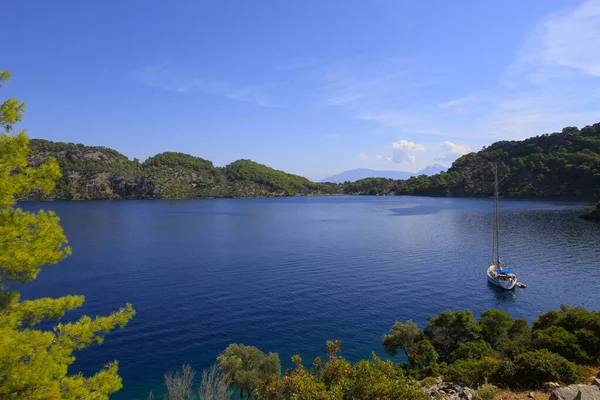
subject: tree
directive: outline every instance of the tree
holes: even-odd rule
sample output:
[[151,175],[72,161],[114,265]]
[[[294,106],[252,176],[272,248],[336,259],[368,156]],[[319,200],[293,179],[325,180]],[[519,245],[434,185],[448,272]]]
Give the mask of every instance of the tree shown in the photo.
[[385,350],[390,355],[395,356],[400,349],[404,353],[411,364],[412,364],[413,353],[415,352],[419,340],[422,336],[422,331],[412,320],[408,320],[405,324],[396,321],[390,330],[389,334],[384,335],[382,339],[382,343]]
[[461,343],[458,347],[452,354],[452,362],[460,359],[469,359],[480,360],[484,357],[492,357],[497,356],[496,352],[492,348],[489,343],[479,340],[481,341]]
[[512,325],[508,331],[508,339],[514,340],[526,336],[530,334],[530,330],[528,322],[523,318],[519,318],[514,321]]
[[277,353],[270,353],[266,354],[254,346],[248,346],[240,344],[230,344],[222,354],[217,357],[219,368],[222,372],[225,378],[231,385],[240,390],[240,399],[242,399],[245,390],[247,394],[247,399],[250,399],[253,391],[257,386],[260,380],[264,380],[275,375],[279,378],[280,372],[280,361]]
[[[20,302],[18,292],[10,291],[12,282],[24,284],[36,278],[42,265],[57,263],[71,252],[57,216],[52,212],[40,211],[36,214],[25,212],[15,206],[17,198],[35,189],[45,192],[51,191],[60,174],[56,161],[52,159],[37,167],[29,167],[27,163],[28,146],[29,140],[24,131],[11,135],[14,124],[21,121],[25,105],[15,99],[7,99],[0,107],[0,125],[4,130],[0,135],[0,398],[25,400],[42,399],[79,399],[83,398],[108,399],[109,395],[122,387],[117,361],[108,364],[98,373],[88,378],[81,373],[69,375],[68,368],[75,360],[73,352],[103,341],[104,334],[117,326],[122,327],[135,314],[131,304],[107,317],[91,318],[85,315],[77,322],[59,323],[51,329],[32,329],[41,322],[58,320],[68,311],[80,307],[84,301],[84,296],[67,296],[56,299],[45,298]],[[0,86],[11,78],[9,73],[0,70]]]
[[452,352],[462,343],[479,339],[480,328],[470,311],[463,311],[454,312],[448,311],[441,312],[437,317],[428,317],[429,322],[424,331],[424,336],[429,339],[440,355],[443,360],[448,360]]
[[436,362],[439,356],[435,349],[429,340],[425,339],[419,341],[414,352],[412,353],[410,361],[412,366],[416,368],[423,368]]
[[482,313],[479,321],[479,325],[481,328],[481,333],[484,339],[492,346],[496,346],[500,340],[507,337],[510,329],[513,325],[513,320],[511,316],[502,310],[490,309]]

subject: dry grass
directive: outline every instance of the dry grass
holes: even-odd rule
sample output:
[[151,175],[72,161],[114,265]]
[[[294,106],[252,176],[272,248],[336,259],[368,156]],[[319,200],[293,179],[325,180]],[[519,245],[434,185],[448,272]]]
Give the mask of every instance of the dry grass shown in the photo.
[[[219,373],[216,364],[209,369],[202,372],[202,380],[196,393],[194,390],[194,380],[196,373],[190,365],[184,364],[181,369],[176,371],[165,374],[164,380],[167,392],[161,399],[166,400],[229,400],[231,396],[232,392],[226,381],[223,380]],[[149,393],[148,400],[155,400],[156,398],[153,393]]]

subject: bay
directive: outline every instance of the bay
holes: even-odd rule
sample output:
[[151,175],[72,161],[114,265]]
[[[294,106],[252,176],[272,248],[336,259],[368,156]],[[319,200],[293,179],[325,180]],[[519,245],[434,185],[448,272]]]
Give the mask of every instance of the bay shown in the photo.
[[[163,374],[188,362],[198,371],[208,367],[229,343],[242,343],[279,353],[284,367],[290,366],[290,357],[297,352],[308,365],[316,355],[324,355],[326,339],[341,339],[343,355],[353,361],[370,356],[372,350],[382,357],[381,338],[396,320],[412,319],[423,327],[427,317],[445,310],[468,309],[477,314],[492,307],[532,321],[539,314],[566,303],[598,309],[600,304],[600,224],[576,218],[585,204],[579,201],[502,199],[500,221],[503,259],[529,287],[512,292],[501,291],[487,284],[485,272],[491,261],[492,229],[492,202],[488,199],[405,197],[294,197],[290,198],[150,201],[109,201],[22,203],[26,210],[49,209],[56,211],[73,248],[73,255],[58,264],[45,267],[37,280],[20,288],[24,298],[85,294],[87,303],[79,310],[89,315],[106,315],[130,301],[138,313],[125,329],[110,333],[103,344],[78,353],[74,369],[89,373],[118,358],[125,388],[112,397],[116,399],[145,399],[148,391],[161,391]],[[82,313],[74,312],[66,317],[75,319]]]

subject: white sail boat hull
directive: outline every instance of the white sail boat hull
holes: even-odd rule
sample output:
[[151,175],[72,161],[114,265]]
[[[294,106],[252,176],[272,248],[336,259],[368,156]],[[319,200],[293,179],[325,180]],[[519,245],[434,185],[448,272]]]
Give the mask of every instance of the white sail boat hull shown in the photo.
[[497,269],[496,265],[491,265],[487,271],[487,278],[489,282],[504,289],[509,290],[513,289],[517,283],[517,278],[515,274],[511,272],[504,273],[505,270],[501,270]]

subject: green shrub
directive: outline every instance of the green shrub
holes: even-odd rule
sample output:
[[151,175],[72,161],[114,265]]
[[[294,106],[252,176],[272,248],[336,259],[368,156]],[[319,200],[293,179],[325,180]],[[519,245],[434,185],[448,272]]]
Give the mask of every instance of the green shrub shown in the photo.
[[494,398],[495,394],[499,392],[499,388],[497,386],[490,384],[486,383],[482,385],[476,390],[473,393],[474,398],[478,400],[491,400]]
[[532,346],[536,349],[546,349],[552,352],[560,355],[570,361],[576,362],[580,364],[586,364],[590,362],[590,358],[578,343],[578,338],[575,334],[568,332],[565,328],[558,326],[551,326],[551,327],[534,331],[532,337]]
[[538,320],[533,323],[533,332],[549,329],[553,327],[560,327],[570,334],[576,335],[575,337],[569,336],[569,346],[578,345],[586,354],[583,358],[578,349],[569,349],[570,352],[579,353],[571,357],[574,361],[591,364],[600,362],[600,311],[589,311],[584,308],[564,305],[561,305],[560,311],[550,311],[539,316]]
[[465,359],[458,360],[451,364],[446,368],[445,375],[446,380],[448,380],[459,385],[471,387],[477,387],[489,381],[496,381],[498,378],[500,369],[503,364],[501,360],[489,357],[485,357],[480,360],[469,359],[463,360]]
[[452,353],[452,360],[467,359],[475,359],[479,360],[486,356],[490,357],[494,357],[497,353],[493,350],[489,343],[482,341],[475,342],[468,342],[460,344],[458,348]]
[[521,387],[530,388],[541,388],[547,382],[552,381],[556,381],[562,384],[571,384],[578,381],[580,372],[578,366],[559,355],[544,349],[525,353],[518,356],[513,363],[515,367],[513,381]]
[[432,386],[436,384],[436,378],[432,376],[427,376],[429,377],[426,377],[420,381],[423,386],[428,385],[428,386]]

